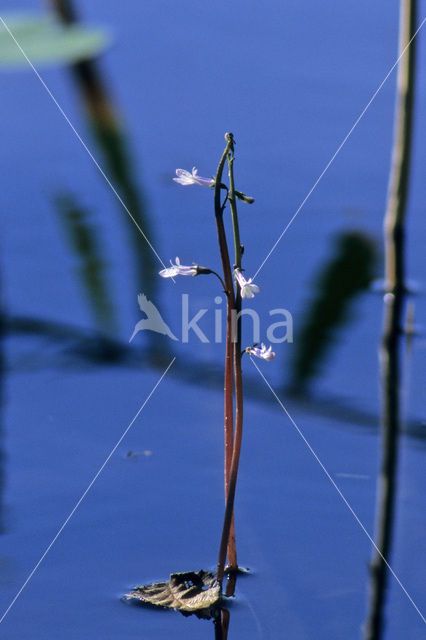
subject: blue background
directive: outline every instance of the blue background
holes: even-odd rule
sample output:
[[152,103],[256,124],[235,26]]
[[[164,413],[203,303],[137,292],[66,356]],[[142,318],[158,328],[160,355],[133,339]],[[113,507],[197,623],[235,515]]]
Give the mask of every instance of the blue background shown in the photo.
[[[257,198],[254,206],[239,206],[247,275],[255,273],[397,58],[398,2],[215,2],[169,1],[123,2],[95,1],[77,4],[83,24],[106,27],[113,40],[99,64],[123,122],[138,184],[144,189],[153,232],[151,241],[164,262],[178,255],[184,265],[197,262],[219,270],[211,192],[198,187],[181,188],[171,180],[177,167],[199,169],[200,175],[214,175],[227,130],[235,133],[237,187]],[[201,344],[194,335],[188,344],[172,344],[178,359],[1,625],[6,638],[208,638],[214,633],[211,624],[171,613],[126,607],[119,598],[134,585],[167,578],[170,572],[215,566],[223,510],[222,449],[221,345]],[[371,544],[250,362],[246,361],[246,427],[236,505],[239,562],[252,571],[239,581],[231,612],[230,638],[358,638],[366,609]],[[143,362],[111,366],[70,355],[67,345],[12,332],[7,336],[3,420],[5,529],[0,560],[1,607],[4,611],[163,372]],[[76,261],[53,207],[56,195],[68,191],[90,212],[107,265],[108,288],[119,322],[114,339],[126,344],[139,317],[136,282],[123,219],[126,214],[33,72],[2,71],[1,123],[2,288],[6,315],[49,320],[92,331],[93,318],[76,274]],[[368,531],[374,532],[375,485],[378,468],[380,407],[378,351],[382,321],[382,299],[377,293],[361,296],[316,380],[312,400],[288,399],[284,391],[295,344],[276,345],[277,359],[259,365]],[[371,234],[380,252],[392,139],[395,81],[393,73],[256,278],[261,290],[252,305],[266,319],[271,308],[284,307],[292,313],[296,334],[315,291],[315,279],[329,256],[335,235],[354,228]],[[421,611],[425,611],[425,388],[424,285],[425,259],[424,191],[426,115],[424,34],[420,32],[412,176],[407,221],[408,276],[420,285],[414,320],[421,328],[404,371],[405,420],[419,428],[401,437],[398,502],[391,565]],[[211,317],[199,325],[211,332],[216,282],[209,278],[158,280],[156,299],[173,331],[179,336],[181,293],[189,293],[191,309],[209,308]],[[45,82],[95,156],[102,160],[90,132],[79,97],[66,69],[48,65],[39,69]],[[386,639],[424,638],[424,624],[396,582],[391,578],[387,608]],[[132,345],[135,356],[143,351],[145,337],[139,334]],[[16,3],[2,2],[2,16],[17,10]],[[19,2],[19,8],[38,10],[37,2]],[[151,452],[126,459],[128,450]]]

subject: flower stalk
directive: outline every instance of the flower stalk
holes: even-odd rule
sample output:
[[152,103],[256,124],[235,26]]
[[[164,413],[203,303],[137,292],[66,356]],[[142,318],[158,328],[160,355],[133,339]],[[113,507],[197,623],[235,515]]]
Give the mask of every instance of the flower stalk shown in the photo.
[[[226,558],[228,557],[228,579],[226,595],[233,595],[238,568],[235,537],[234,504],[243,432],[243,397],[242,356],[245,352],[267,360],[273,359],[275,355],[270,347],[254,345],[242,351],[241,344],[241,311],[243,298],[253,298],[259,291],[259,287],[244,277],[242,265],[243,246],[241,244],[236,200],[241,200],[249,204],[253,203],[255,199],[235,189],[233,166],[234,166],[234,138],[232,133],[225,134],[226,146],[221,156],[215,177],[211,179],[200,177],[194,166],[192,173],[182,169],[176,170],[177,177],[173,179],[183,186],[195,184],[212,187],[214,191],[214,208],[217,234],[223,274],[223,278],[214,271],[198,265],[183,266],[177,257],[175,264],[161,272],[161,276],[214,274],[218,277],[224,289],[227,299],[227,318],[224,387],[224,427],[225,463],[224,467],[225,501],[225,510],[217,564],[216,577],[221,590],[225,571]],[[232,268],[223,217],[227,202],[230,206],[234,248],[234,264]],[[221,181],[226,160],[228,165],[229,188]],[[234,394],[235,396],[235,417],[234,414]],[[222,190],[226,193],[222,199]]]
[[[227,319],[224,388],[224,444],[225,450],[224,454],[225,460],[224,468],[225,484],[225,500],[228,505],[229,483],[234,443],[233,389],[234,379],[233,371],[234,351],[234,345],[232,341],[233,329],[233,319],[236,308],[231,266],[223,218],[224,207],[229,196],[228,190],[224,203],[221,203],[221,181],[225,162],[232,144],[232,140],[227,138],[227,144],[220,160],[216,176],[215,189],[215,215],[217,232],[227,299]],[[235,526],[233,520],[233,510],[231,509],[229,524],[227,531],[223,534],[219,553],[217,579],[222,584],[228,544],[228,539],[230,542],[228,552],[229,561],[231,565],[237,566],[235,534]]]
[[[243,390],[241,360],[241,305],[242,289],[238,285],[234,304],[231,309],[228,303],[228,309],[237,319],[236,336],[233,340],[235,329],[231,320],[227,326],[227,345],[229,344],[233,352],[233,363],[235,387],[235,427],[231,459],[226,461],[225,470],[226,503],[216,576],[220,584],[222,584],[224,572],[226,553],[227,551],[230,571],[235,573],[238,568],[236,552],[233,511],[243,432]],[[229,183],[228,200],[230,205],[233,231],[235,259],[235,267],[241,269],[242,250],[240,239],[233,170],[234,152],[234,135],[226,133]],[[227,595],[233,595],[236,580],[231,577]]]

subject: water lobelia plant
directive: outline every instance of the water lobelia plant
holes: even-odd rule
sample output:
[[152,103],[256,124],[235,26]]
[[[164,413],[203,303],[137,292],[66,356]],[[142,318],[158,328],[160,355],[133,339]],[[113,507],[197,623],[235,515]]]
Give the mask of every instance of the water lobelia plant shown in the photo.
[[[243,431],[243,381],[241,361],[244,353],[269,361],[275,357],[271,347],[254,345],[241,349],[241,318],[242,302],[244,298],[253,298],[260,288],[250,279],[246,279],[242,265],[243,249],[240,240],[237,206],[237,199],[251,205],[255,199],[235,189],[234,176],[234,138],[232,133],[225,133],[226,144],[214,178],[202,178],[194,166],[191,172],[177,168],[175,181],[182,186],[196,185],[210,187],[214,192],[214,213],[223,275],[201,265],[183,266],[177,257],[175,263],[160,272],[161,277],[193,276],[213,274],[219,279],[227,300],[226,340],[224,374],[224,447],[225,510],[215,577],[206,571],[172,574],[170,581],[136,588],[127,597],[151,604],[175,608],[187,614],[195,613],[201,617],[216,616],[222,591],[226,562],[228,558],[226,595],[233,595],[238,568],[233,511]],[[228,203],[231,214],[234,250],[234,264],[232,268],[224,222],[224,212]],[[221,181],[226,161],[228,165],[229,187]]]

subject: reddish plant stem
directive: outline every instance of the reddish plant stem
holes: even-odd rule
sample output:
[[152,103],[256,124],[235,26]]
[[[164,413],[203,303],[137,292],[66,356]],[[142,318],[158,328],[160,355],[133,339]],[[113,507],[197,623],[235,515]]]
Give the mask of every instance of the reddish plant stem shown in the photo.
[[[233,362],[234,345],[232,341],[232,326],[233,310],[235,310],[235,300],[231,266],[223,219],[223,213],[224,207],[221,202],[221,181],[224,164],[231,146],[231,141],[228,141],[217,170],[215,188],[215,215],[221,259],[227,298],[227,330],[225,364],[224,397],[225,463],[225,499],[229,492],[229,481],[233,450]],[[232,513],[229,532],[228,530],[229,546],[229,561],[232,566],[237,566],[235,534],[235,526]]]
[[[232,467],[235,442],[233,442],[232,458],[230,462],[230,467],[228,473],[226,504],[228,503],[229,497],[230,479],[233,473],[235,473],[235,485],[238,469],[242,437],[243,417],[243,398],[242,383],[241,354],[241,313],[242,303],[240,290],[237,288],[235,303],[235,316],[237,319],[237,332],[236,341],[232,341],[233,349],[233,362],[235,374],[236,402],[236,414],[235,437],[238,449],[235,471]],[[234,487],[234,495],[232,498],[232,516],[228,540],[228,545],[227,549],[229,570],[226,591],[226,596],[233,596],[235,591],[236,581],[236,572],[238,568],[236,549],[235,530],[233,505],[235,494],[235,486]],[[235,329],[231,325],[231,337]]]
[[[226,138],[229,144],[229,150],[227,155],[229,183],[228,198],[231,212],[234,246],[234,267],[241,268],[241,247],[235,191],[235,187],[233,170],[234,154],[234,138],[232,133],[227,133]],[[228,326],[228,338],[233,348],[233,353],[234,367],[235,369],[235,354],[241,352],[241,292],[237,286],[235,298],[235,310],[229,310],[231,317]],[[234,513],[232,517],[227,550],[229,567],[232,571],[229,573],[226,592],[227,595],[234,595],[236,580],[236,571],[238,567],[236,548],[235,534]],[[231,471],[232,458],[227,472],[228,479],[226,483],[226,500],[228,500],[229,482]],[[236,337],[234,325],[236,318]]]
[[[227,328],[226,347],[225,370],[225,505],[227,499],[229,488],[229,480],[231,468],[234,439],[233,428],[234,430],[233,419],[233,359],[234,345],[232,341],[232,311],[228,303],[227,314]],[[231,568],[238,568],[237,560],[235,530],[235,522],[234,517],[232,519],[227,551],[228,557],[228,563]]]
[[[227,549],[231,567],[236,570],[238,566],[235,553],[235,564],[230,559],[231,553],[235,548],[235,541],[232,540],[233,522],[233,511],[243,431],[243,392],[241,358],[241,314],[241,295],[238,288],[231,309],[231,316],[237,317],[237,332],[235,338],[233,325],[234,317],[232,317],[231,325],[227,327],[231,332],[231,340],[233,347],[233,355],[235,386],[235,432],[230,469],[223,528],[219,552],[216,576],[221,586],[223,581]],[[229,168],[230,187],[228,197],[231,209],[234,237],[236,267],[241,268],[241,247],[239,237],[238,220],[235,199],[235,192],[233,174],[233,160],[234,140],[232,134],[227,134],[227,153]],[[235,579],[230,582],[230,595],[232,595],[235,587]],[[231,549],[234,542],[234,549]]]
[[[233,134],[227,134],[227,139],[230,143],[230,147],[227,158],[228,160],[228,170],[229,182],[228,199],[231,211],[231,215],[233,231],[235,261],[234,268],[241,268],[242,251],[241,247],[239,227],[235,191],[235,186],[233,169],[234,155],[234,141]],[[229,328],[231,332],[231,342],[233,342],[234,354],[234,366],[235,372],[238,367],[241,375],[241,314],[242,302],[240,289],[237,286],[235,300],[235,317],[231,318],[234,324],[236,319],[236,336],[234,336],[235,328],[231,325]],[[228,543],[228,558],[229,568],[234,570],[229,573],[227,582],[226,595],[231,596],[234,594],[236,582],[236,572],[238,568],[234,530],[234,515],[231,522],[231,526]],[[242,428],[242,386],[241,388],[241,397],[236,407],[238,412],[240,405],[241,423],[240,432]],[[237,364],[236,355],[238,354],[239,365]],[[229,491],[229,480],[227,487]]]
[[218,561],[216,577],[219,583],[222,584],[224,572],[227,546],[231,528],[236,487],[242,439],[243,423],[243,391],[242,382],[241,355],[235,348],[234,355],[234,365],[235,381],[236,403],[235,430],[235,435],[229,482],[228,492],[221,540]]

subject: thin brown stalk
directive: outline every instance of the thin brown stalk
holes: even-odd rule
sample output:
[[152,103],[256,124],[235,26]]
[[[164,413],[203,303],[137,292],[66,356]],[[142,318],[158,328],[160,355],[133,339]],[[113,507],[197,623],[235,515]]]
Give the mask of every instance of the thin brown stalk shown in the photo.
[[236,401],[235,434],[233,452],[231,466],[228,492],[219,554],[216,577],[221,585],[224,574],[224,569],[226,553],[229,536],[232,520],[235,495],[240,455],[242,439],[243,416],[242,385],[241,354],[235,354],[235,379]]
[[[230,536],[233,520],[233,511],[242,439],[243,421],[243,393],[241,359],[241,333],[240,322],[238,321],[236,341],[233,341],[235,388],[235,430],[226,504],[216,575],[220,584],[222,584],[224,573],[226,554],[228,548],[228,556],[235,550],[235,564],[229,563],[235,571],[237,567],[235,544],[232,550],[232,540]],[[233,148],[234,142],[232,134],[228,134],[227,156],[228,154],[230,187],[228,197],[230,204],[233,224],[236,265],[241,266],[241,248],[239,238],[238,221],[235,200],[235,193],[233,175]],[[234,317],[238,317],[238,312],[241,308],[241,297],[238,289],[237,296],[231,308],[234,312]],[[232,581],[231,591],[232,593],[236,582]],[[231,335],[234,337],[234,330]]]
[[[234,346],[232,340],[232,327],[233,311],[235,307],[235,301],[231,267],[228,248],[223,220],[223,205],[221,201],[221,180],[224,166],[231,144],[229,140],[220,160],[216,176],[215,191],[215,214],[220,252],[227,300],[227,323],[224,390],[225,469],[225,498],[227,499],[229,488],[229,481],[231,466],[234,434],[233,405],[233,356]],[[232,513],[231,516],[231,525],[227,535],[230,540],[229,561],[231,565],[236,563],[235,526]],[[226,562],[226,551],[224,562]]]
[[[241,263],[242,253],[237,210],[233,167],[234,157],[234,141],[232,133],[227,135],[231,143],[228,155],[228,168],[229,184],[228,199],[230,204],[234,243],[234,251],[235,267],[241,268]],[[235,378],[237,379],[237,368],[239,369],[241,381],[242,381],[241,366],[241,310],[242,306],[241,293],[238,286],[235,298],[235,315],[237,319],[237,330],[236,341],[233,341],[234,329],[231,322],[230,328],[231,332],[230,340],[233,344],[234,354],[233,354]],[[238,566],[235,535],[234,516],[233,517],[231,523],[227,552],[230,571],[227,582],[226,595],[231,597],[234,593],[236,584],[236,573]],[[237,430],[237,422],[241,423],[239,430],[241,433],[240,440],[242,436],[242,408],[243,404],[242,391],[242,383],[239,387],[235,380],[236,392],[236,432]],[[229,478],[231,474],[232,461],[230,461]],[[227,485],[227,492],[229,492],[229,479]],[[237,354],[239,362],[237,364]],[[235,322],[235,318],[231,319]]]
[[405,236],[404,229],[409,182],[414,96],[415,47],[416,0],[400,0],[400,32],[399,49],[401,53],[412,40],[399,64],[397,82],[397,97],[392,164],[387,207],[384,223],[385,249],[385,272],[386,288],[383,333],[381,351],[382,409],[382,455],[380,475],[378,481],[376,512],[376,549],[371,562],[371,572],[369,610],[364,632],[364,640],[381,640],[383,629],[383,615],[388,575],[388,571],[384,558],[388,563],[391,549],[396,489],[398,454],[398,437],[401,421],[400,390],[400,357],[399,352],[405,293],[405,269],[404,260]]
[[[228,496],[234,440],[233,403],[233,357],[234,345],[232,341],[232,310],[228,303],[227,314],[226,360],[225,367],[225,392],[226,396],[225,401],[225,505]],[[236,539],[235,530],[235,520],[234,517],[232,519],[227,551],[229,567],[233,568],[237,567]]]

